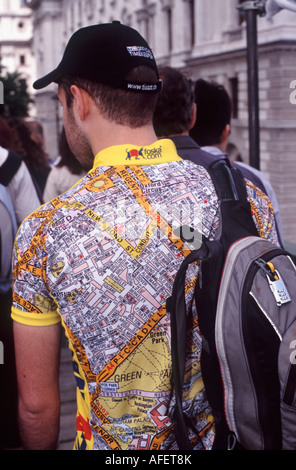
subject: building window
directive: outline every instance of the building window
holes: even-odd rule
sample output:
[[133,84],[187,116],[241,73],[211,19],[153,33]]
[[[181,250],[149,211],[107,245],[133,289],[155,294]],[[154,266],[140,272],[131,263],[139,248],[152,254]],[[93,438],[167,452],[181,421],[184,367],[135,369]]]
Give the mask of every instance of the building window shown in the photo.
[[146,39],[149,44],[150,44],[149,32],[149,20],[147,15],[144,19],[143,17],[143,35],[145,39]]
[[20,55],[20,59],[19,57],[20,61],[20,65],[25,65],[26,63],[26,59],[25,55]]
[[5,0],[4,5],[4,10],[9,11],[10,11],[11,8],[9,7],[11,7],[10,2],[10,0]]
[[[241,25],[244,21],[245,19],[243,14],[242,16],[242,14],[239,10],[238,13],[238,24]],[[245,2],[247,0],[238,0],[238,6]]]

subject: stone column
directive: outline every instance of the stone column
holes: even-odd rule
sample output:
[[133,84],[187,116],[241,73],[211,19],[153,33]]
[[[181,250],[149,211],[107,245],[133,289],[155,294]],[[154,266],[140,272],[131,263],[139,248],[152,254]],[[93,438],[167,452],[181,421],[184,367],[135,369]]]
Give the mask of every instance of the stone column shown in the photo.
[[[39,78],[52,70],[57,66],[61,59],[63,43],[63,38],[61,24],[61,10],[62,6],[60,0],[49,0],[45,2],[41,2],[36,4],[34,25],[35,29],[34,34],[34,43],[37,54],[36,58],[38,61],[38,78]],[[57,86],[53,84],[42,90],[38,91],[35,96],[36,112],[36,117],[43,125],[46,143],[46,150],[52,160],[58,156],[58,133],[61,123],[56,100]],[[60,41],[56,40],[60,37]]]
[[194,13],[195,19],[195,33],[194,44],[197,48],[198,47],[203,43],[205,42],[206,38],[206,32],[208,17],[207,12],[208,14],[208,8],[207,4],[208,3],[203,0],[195,0],[195,9]]

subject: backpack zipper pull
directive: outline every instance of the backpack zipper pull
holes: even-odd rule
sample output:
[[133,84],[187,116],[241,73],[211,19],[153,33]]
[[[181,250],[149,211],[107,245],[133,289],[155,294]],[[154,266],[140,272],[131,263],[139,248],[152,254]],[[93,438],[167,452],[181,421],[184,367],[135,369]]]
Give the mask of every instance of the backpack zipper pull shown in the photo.
[[288,292],[284,282],[280,276],[278,272],[274,267],[274,265],[270,262],[266,263],[263,259],[260,258],[254,262],[264,271],[268,281],[270,289],[274,296],[278,306],[281,306],[291,301],[291,299]]
[[255,265],[256,264],[264,271],[268,278],[269,279],[273,282],[277,280],[277,278],[275,274],[275,270],[273,265],[271,264],[273,263],[266,263],[263,259],[259,258],[259,259],[255,261]]

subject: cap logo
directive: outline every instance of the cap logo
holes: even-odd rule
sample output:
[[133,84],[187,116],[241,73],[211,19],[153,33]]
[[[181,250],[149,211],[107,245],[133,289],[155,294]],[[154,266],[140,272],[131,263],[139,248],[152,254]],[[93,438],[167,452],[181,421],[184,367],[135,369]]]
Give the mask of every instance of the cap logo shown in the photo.
[[127,90],[142,91],[158,91],[159,87],[159,85],[157,84],[141,84],[127,83]]
[[153,59],[153,55],[150,49],[147,48],[143,46],[127,46],[127,50],[131,56],[138,56]]

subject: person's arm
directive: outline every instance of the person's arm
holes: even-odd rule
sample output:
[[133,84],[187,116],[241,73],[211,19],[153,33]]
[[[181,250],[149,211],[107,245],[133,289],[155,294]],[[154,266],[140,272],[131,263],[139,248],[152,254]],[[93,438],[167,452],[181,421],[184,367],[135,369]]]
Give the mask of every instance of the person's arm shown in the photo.
[[14,330],[15,348],[19,395],[19,424],[23,447],[27,450],[55,450],[58,443],[60,414],[59,372],[60,350],[60,323],[49,326],[28,326],[14,321]]

